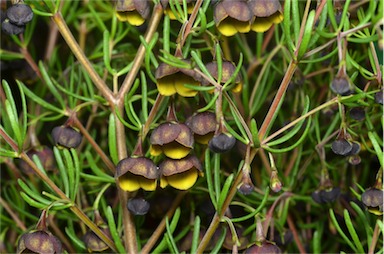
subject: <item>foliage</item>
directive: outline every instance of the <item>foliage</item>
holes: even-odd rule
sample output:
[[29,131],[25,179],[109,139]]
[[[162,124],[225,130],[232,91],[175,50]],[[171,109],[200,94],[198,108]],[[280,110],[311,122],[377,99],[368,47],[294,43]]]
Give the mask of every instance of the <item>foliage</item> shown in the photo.
[[[243,252],[247,247],[273,242],[285,253],[329,253],[334,252],[383,253],[382,199],[371,196],[368,203],[360,197],[371,189],[382,191],[383,145],[382,88],[383,56],[383,0],[351,1],[311,1],[285,0],[276,13],[265,18],[251,12],[246,22],[227,30],[226,17],[218,19],[214,10],[223,3],[235,10],[248,1],[176,1],[148,1],[148,6],[134,5],[151,13],[150,17],[129,16],[130,12],[117,13],[113,1],[25,0],[35,15],[22,34],[1,36],[1,90],[0,160],[1,164],[0,248],[1,252],[16,252],[18,237],[35,229],[47,211],[47,229],[60,240],[66,252],[80,253],[93,250],[84,234],[92,231],[111,251],[122,253]],[[73,134],[69,139],[83,138],[80,146],[68,147],[57,145],[50,132],[57,126],[70,127]],[[126,165],[122,170],[116,165],[127,157],[146,157],[156,165],[155,170],[166,160],[171,167],[158,172],[147,171],[145,166]],[[192,131],[196,114],[206,112],[215,113],[216,120],[209,131],[209,121],[201,120],[208,132]],[[140,197],[150,203],[149,211],[127,210],[127,203]],[[163,123],[172,123],[173,129],[159,130]],[[3,12],[13,4],[7,1],[1,5]],[[153,135],[155,130],[161,133],[160,138]],[[119,3],[138,2],[125,0]]]

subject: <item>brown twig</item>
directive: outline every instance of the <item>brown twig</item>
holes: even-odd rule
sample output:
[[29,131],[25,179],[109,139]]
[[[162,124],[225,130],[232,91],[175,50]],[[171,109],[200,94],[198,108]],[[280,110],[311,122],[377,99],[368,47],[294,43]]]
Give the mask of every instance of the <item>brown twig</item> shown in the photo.
[[292,232],[295,242],[301,254],[303,254],[307,253],[307,252],[302,244],[300,239],[296,228],[294,224],[290,214],[288,214],[287,221],[289,228]]
[[19,227],[22,231],[26,231],[27,229],[23,222],[21,221],[17,215],[18,214],[14,211],[12,209],[8,204],[6,201],[4,201],[0,196],[0,205],[6,210],[8,214],[14,221],[17,227]]

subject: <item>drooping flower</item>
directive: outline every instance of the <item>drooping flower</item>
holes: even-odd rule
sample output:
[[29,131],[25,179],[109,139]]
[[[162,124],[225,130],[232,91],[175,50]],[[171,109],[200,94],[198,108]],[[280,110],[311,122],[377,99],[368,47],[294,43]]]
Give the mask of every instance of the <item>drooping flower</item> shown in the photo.
[[157,186],[157,180],[159,176],[159,172],[158,167],[154,164],[152,160],[144,157],[129,157],[122,160],[117,164],[116,169],[116,175],[120,188],[126,191],[135,191],[141,188],[147,191],[154,191]]
[[186,125],[191,129],[194,134],[195,141],[202,144],[208,144],[209,140],[213,137],[216,127],[216,115],[213,113],[208,111],[204,111],[206,112],[197,113],[193,115],[186,120]]
[[245,0],[231,1],[233,0],[223,0],[216,5],[214,11],[214,19],[216,26],[220,33],[226,36],[232,36],[239,32],[242,33],[246,33],[250,31],[252,14]]
[[135,26],[139,26],[142,25],[149,16],[150,12],[150,8],[149,1],[137,0],[117,0],[115,8],[117,17],[120,21],[126,21],[130,24]]
[[278,0],[249,0],[248,5],[254,16],[252,21],[251,30],[258,32],[264,32],[268,30],[273,24],[277,24],[281,22],[283,18],[282,8]]
[[189,69],[179,68],[171,66],[165,63],[161,63],[158,67],[155,74],[157,81],[157,87],[160,94],[166,96],[170,96],[176,93],[184,97],[194,97],[198,91],[186,87],[185,84],[191,85],[200,86],[200,82],[194,76],[193,71]]
[[175,160],[173,159],[167,159],[162,162],[159,166],[162,175],[160,181],[160,187],[165,188],[168,184],[174,188],[181,190],[186,190],[192,187],[196,182],[199,175],[202,176],[202,167],[200,161],[194,156],[190,155],[184,158]]
[[52,131],[52,137],[54,141],[55,145],[64,146],[62,147],[71,148],[77,148],[80,144],[82,140],[82,134],[73,128],[69,126],[56,126]]
[[180,159],[186,157],[190,152],[193,147],[194,141],[193,133],[192,132],[187,125],[179,123],[169,122],[160,124],[157,128],[156,127],[153,131],[150,138],[151,148],[151,153],[153,156],[157,156],[163,153],[168,157],[174,159]]
[[[235,72],[236,68],[236,67],[233,63],[229,61],[223,60],[222,63],[222,68],[220,80],[220,84],[223,85],[231,79]],[[216,61],[214,61],[206,64],[207,69],[214,79],[218,81],[219,77],[218,69],[218,65]],[[234,85],[231,90],[232,91],[236,93],[240,92],[242,89],[242,77],[240,73],[238,73],[234,79],[233,81]],[[204,85],[206,85],[208,81],[205,81]]]

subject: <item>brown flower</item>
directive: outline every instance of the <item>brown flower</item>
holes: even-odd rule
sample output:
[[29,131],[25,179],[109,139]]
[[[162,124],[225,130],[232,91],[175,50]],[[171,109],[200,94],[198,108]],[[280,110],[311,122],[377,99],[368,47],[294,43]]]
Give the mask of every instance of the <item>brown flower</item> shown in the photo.
[[151,146],[151,153],[154,157],[163,153],[168,157],[174,159],[180,159],[186,157],[189,153],[193,147],[194,141],[192,132],[187,125],[179,123],[168,122],[161,124],[155,129],[153,131],[150,138]]
[[[222,63],[222,71],[220,79],[220,84],[224,85],[227,82],[231,79],[234,74],[236,67],[232,62],[223,60]],[[206,63],[206,67],[209,72],[215,80],[218,80],[219,78],[218,70],[218,66],[216,61],[214,61],[207,64]],[[233,92],[240,92],[242,89],[242,77],[240,73],[239,72],[233,80],[234,86],[232,89]],[[202,84],[207,85],[207,81]]]
[[150,12],[150,8],[149,1],[137,0],[117,0],[115,8],[117,17],[120,21],[126,21],[132,25],[137,26],[138,26],[142,25],[149,16]]
[[264,32],[268,30],[272,25],[280,23],[283,19],[282,8],[278,0],[249,0],[248,3],[250,9],[254,15],[253,21],[251,27],[252,30],[256,32]]
[[207,111],[205,112],[197,113],[193,115],[186,120],[186,125],[191,129],[194,134],[195,141],[202,144],[208,144],[209,140],[212,138],[216,128],[216,115],[211,112]]
[[248,7],[246,0],[231,1],[233,0],[223,0],[216,5],[214,11],[214,19],[216,26],[220,33],[226,36],[232,36],[238,32],[242,33],[246,33],[250,31],[252,14]]
[[[181,68],[174,67],[169,65],[165,63],[161,63],[158,67],[155,74],[157,81],[157,87],[160,94],[166,96],[170,96],[176,93],[184,97],[192,97],[196,95],[198,91],[185,87],[186,84],[198,86],[200,85],[200,83],[192,70]],[[189,61],[185,60],[186,64]]]
[[157,180],[159,176],[159,172],[158,167],[154,164],[152,160],[144,157],[129,157],[120,161],[116,167],[116,175],[120,188],[126,191],[135,191],[141,188],[147,191],[154,191],[157,186]]
[[23,234],[18,241],[17,254],[24,253],[51,253],[53,254],[58,253],[62,253],[62,245],[58,238],[53,235],[48,231],[44,230],[36,230]]
[[164,188],[168,185],[180,190],[186,190],[192,187],[196,182],[199,175],[202,176],[202,167],[200,161],[194,156],[190,155],[184,158],[176,160],[172,159],[167,159],[160,164],[159,167],[162,175],[160,181],[160,187]]

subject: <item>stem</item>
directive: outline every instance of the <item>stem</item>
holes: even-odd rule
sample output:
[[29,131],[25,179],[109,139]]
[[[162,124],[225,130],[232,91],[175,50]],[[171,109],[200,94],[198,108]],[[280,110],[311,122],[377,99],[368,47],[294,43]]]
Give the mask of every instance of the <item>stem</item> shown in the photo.
[[275,115],[279,104],[281,102],[282,98],[285,93],[291,79],[297,67],[297,63],[293,61],[291,61],[287,69],[284,77],[277,92],[275,97],[261,126],[259,132],[259,140],[263,140],[267,130],[270,126],[271,122]]
[[378,223],[376,222],[372,238],[371,243],[369,247],[368,254],[373,254],[377,243],[378,239],[380,233]]
[[114,173],[115,173],[115,166],[113,163],[100,147],[97,143],[92,137],[87,130],[82,124],[77,117],[78,116],[73,115],[72,119],[75,127],[77,127],[83,135],[91,145],[111,172]]
[[56,24],[61,34],[70,48],[73,53],[86,71],[89,75],[94,84],[104,97],[109,103],[109,105],[113,108],[115,103],[115,99],[111,91],[95,70],[75,39],[68,27],[60,12],[53,14],[52,19]]
[[26,231],[27,229],[23,222],[21,221],[17,215],[8,204],[6,201],[4,201],[0,196],[0,203],[1,207],[3,207],[8,213],[14,221],[17,226],[23,231]]
[[295,242],[301,254],[303,254],[307,253],[301,242],[301,241],[299,237],[296,229],[290,214],[287,218],[287,222],[289,226],[289,227],[292,232]]
[[[36,164],[31,160],[25,152],[19,154],[20,158],[24,160],[33,170],[37,176],[55,192],[64,202],[68,203],[72,203],[70,210],[85,224],[102,240],[113,250],[117,250],[116,249],[114,242],[99,229],[85,214],[82,210],[73,203],[71,199],[68,198],[65,194],[50,178],[37,168]],[[14,150],[15,152],[19,151],[17,145],[13,139],[9,137],[7,133],[0,129],[0,135]]]
[[152,235],[142,249],[140,253],[143,254],[149,253],[160,237],[161,237],[166,225],[166,218],[171,218],[185,195],[188,192],[183,191],[178,194],[169,210],[168,210],[166,214],[161,221],[156,229],[152,234]]
[[[131,87],[142,64],[146,51],[145,45],[141,44],[134,59],[134,63],[130,71],[125,78],[117,96],[117,104],[124,104],[124,97]],[[145,42],[149,43],[157,29],[163,14],[163,10],[162,6],[159,2],[154,8],[154,11],[151,19],[149,22],[149,26],[145,36]]]
[[210,225],[201,241],[196,251],[197,254],[202,254],[207,246],[211,240],[216,230],[230,203],[237,191],[237,187],[240,182],[241,182],[243,173],[240,170],[237,175],[235,180],[229,191],[227,196],[221,208],[221,211],[215,213],[215,214],[210,224]]

